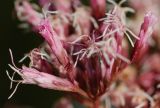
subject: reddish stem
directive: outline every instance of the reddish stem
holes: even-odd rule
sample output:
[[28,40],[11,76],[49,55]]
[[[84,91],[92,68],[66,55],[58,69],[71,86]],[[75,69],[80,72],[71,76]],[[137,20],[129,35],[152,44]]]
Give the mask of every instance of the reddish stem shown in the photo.
[[100,100],[97,100],[93,102],[93,108],[99,108],[99,104],[100,106],[99,101]]

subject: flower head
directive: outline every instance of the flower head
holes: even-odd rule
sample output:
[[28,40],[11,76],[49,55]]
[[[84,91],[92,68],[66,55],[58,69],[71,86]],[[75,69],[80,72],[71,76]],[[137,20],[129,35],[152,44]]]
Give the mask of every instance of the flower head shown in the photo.
[[[41,5],[44,6],[42,10],[44,17],[39,17],[37,12],[30,4],[30,3],[24,0],[22,6],[16,4],[17,13],[24,14],[24,16],[20,16],[20,18],[25,17],[24,21],[25,21],[33,26],[39,34],[39,35],[43,37],[46,43],[40,47],[33,50],[28,54],[31,62],[29,67],[24,66],[20,69],[13,65],[9,65],[12,69],[18,73],[22,78],[22,83],[27,84],[34,84],[44,88],[72,92],[88,102],[93,103],[100,99],[102,95],[109,91],[110,87],[121,72],[125,67],[139,59],[143,55],[148,44],[146,42],[152,33],[155,22],[155,16],[150,13],[152,12],[147,13],[145,17],[142,25],[140,30],[139,37],[134,34],[127,26],[124,19],[125,13],[128,8],[122,8],[120,7],[123,1],[117,4],[110,0],[109,1],[113,3],[115,7],[105,14],[106,9],[106,5],[104,0],[90,0],[91,8],[82,5],[79,0],[74,1],[70,0],[53,0],[50,5],[47,5],[49,1],[40,0]],[[128,43],[127,38],[129,42],[134,49],[132,53],[131,59],[129,59]],[[135,38],[136,42],[135,44],[130,35]],[[50,10],[52,3],[55,8]]]

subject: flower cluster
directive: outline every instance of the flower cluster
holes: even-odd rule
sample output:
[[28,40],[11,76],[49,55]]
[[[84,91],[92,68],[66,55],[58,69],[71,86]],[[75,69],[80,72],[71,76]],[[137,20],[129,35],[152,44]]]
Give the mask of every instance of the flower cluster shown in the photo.
[[[12,82],[18,82],[18,86],[20,83],[29,84],[34,84],[44,88],[69,92],[81,103],[89,107],[93,108],[93,107],[97,108],[101,106],[108,106],[107,96],[111,98],[111,103],[118,108],[122,106],[126,106],[126,108],[130,107],[134,107],[140,103],[132,99],[137,97],[142,93],[142,97],[138,98],[141,103],[140,105],[147,106],[147,101],[142,100],[148,99],[154,107],[154,102],[139,86],[152,93],[154,88],[149,88],[159,80],[156,72],[152,73],[143,73],[137,78],[130,65],[135,64],[139,67],[143,67],[141,63],[144,55],[150,48],[148,41],[153,32],[153,28],[157,20],[150,10],[144,16],[144,20],[141,25],[138,35],[135,35],[128,27],[127,21],[126,12],[133,12],[133,9],[126,7],[121,7],[125,0],[120,1],[119,3],[109,0],[108,1],[108,5],[105,0],[90,0],[90,6],[85,6],[78,0],[38,0],[39,6],[26,0],[17,0],[15,3],[15,8],[19,19],[30,26],[34,32],[36,32],[45,40],[44,44],[39,47],[34,49],[27,55],[30,59],[30,63],[29,67],[25,66],[21,68],[17,68],[12,60],[13,65],[9,65],[13,70],[21,76],[22,80],[18,81],[8,75]],[[158,61],[155,59],[160,56],[155,54],[143,64],[146,66]],[[99,100],[105,100],[105,105],[101,104]],[[130,102],[131,104],[127,106],[124,101]],[[120,84],[116,83],[118,78],[121,83]],[[135,104],[131,103],[131,100],[134,101]],[[122,73],[124,69],[127,71]],[[134,87],[130,87],[132,83]],[[120,95],[121,99],[117,99]]]

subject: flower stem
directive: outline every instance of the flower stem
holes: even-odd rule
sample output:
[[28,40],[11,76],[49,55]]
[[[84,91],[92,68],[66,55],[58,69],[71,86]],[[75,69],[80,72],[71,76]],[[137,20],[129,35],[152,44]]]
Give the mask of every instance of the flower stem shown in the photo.
[[94,101],[93,106],[93,108],[99,108],[100,102],[99,104],[99,100],[95,100],[97,101]]

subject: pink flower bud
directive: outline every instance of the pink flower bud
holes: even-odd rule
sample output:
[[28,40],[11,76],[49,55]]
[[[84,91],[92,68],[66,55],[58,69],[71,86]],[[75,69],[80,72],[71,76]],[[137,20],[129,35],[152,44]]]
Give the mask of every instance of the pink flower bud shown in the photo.
[[57,77],[53,75],[48,74],[44,72],[40,72],[35,69],[31,68],[26,68],[28,67],[23,66],[21,71],[22,75],[23,81],[22,83],[29,84],[35,84],[41,87],[51,89],[57,90],[70,91],[74,92],[76,90],[74,90],[75,88],[71,82],[66,79],[64,79]]
[[50,23],[48,19],[44,19],[46,20],[42,20],[40,24],[37,28],[39,29],[39,32],[41,35],[47,42],[51,48],[53,52],[61,64],[65,66],[67,65],[69,61],[68,60],[68,56],[66,50],[64,49],[60,40],[56,33],[52,30],[54,29],[52,28]]
[[92,12],[96,19],[97,19],[101,18],[105,16],[106,8],[106,0],[90,0],[90,3],[92,8]]
[[24,0],[22,1],[17,1],[15,4],[15,8],[17,12],[17,15],[20,20],[25,21],[32,25],[33,26],[34,26],[38,25],[41,21],[42,17],[43,18],[42,14],[41,14],[34,10],[30,3],[28,1]]
[[54,54],[58,60],[61,65],[62,65],[63,69],[60,71],[63,71],[63,73],[67,73],[67,74],[69,78],[69,79],[73,81],[76,73],[75,74],[75,70],[73,66],[73,65],[69,59],[68,55],[65,49],[64,49],[60,40],[56,33],[54,32],[48,19],[44,19],[46,20],[42,20],[42,21],[38,27],[39,31],[39,32],[45,40],[46,40]]
[[141,25],[140,34],[139,32],[139,37],[140,39],[136,41],[134,49],[132,55],[132,62],[134,62],[139,61],[142,56],[144,55],[148,48],[148,42],[147,42],[151,35],[152,35],[154,24],[155,26],[156,21],[156,17],[150,12],[149,12],[145,15],[143,24]]
[[44,55],[41,55],[40,49],[33,49],[30,54],[29,57],[31,61],[30,66],[31,67],[37,69],[37,70],[45,72],[49,74],[53,74],[53,68],[52,64],[45,59],[44,58],[46,57],[42,58]]

